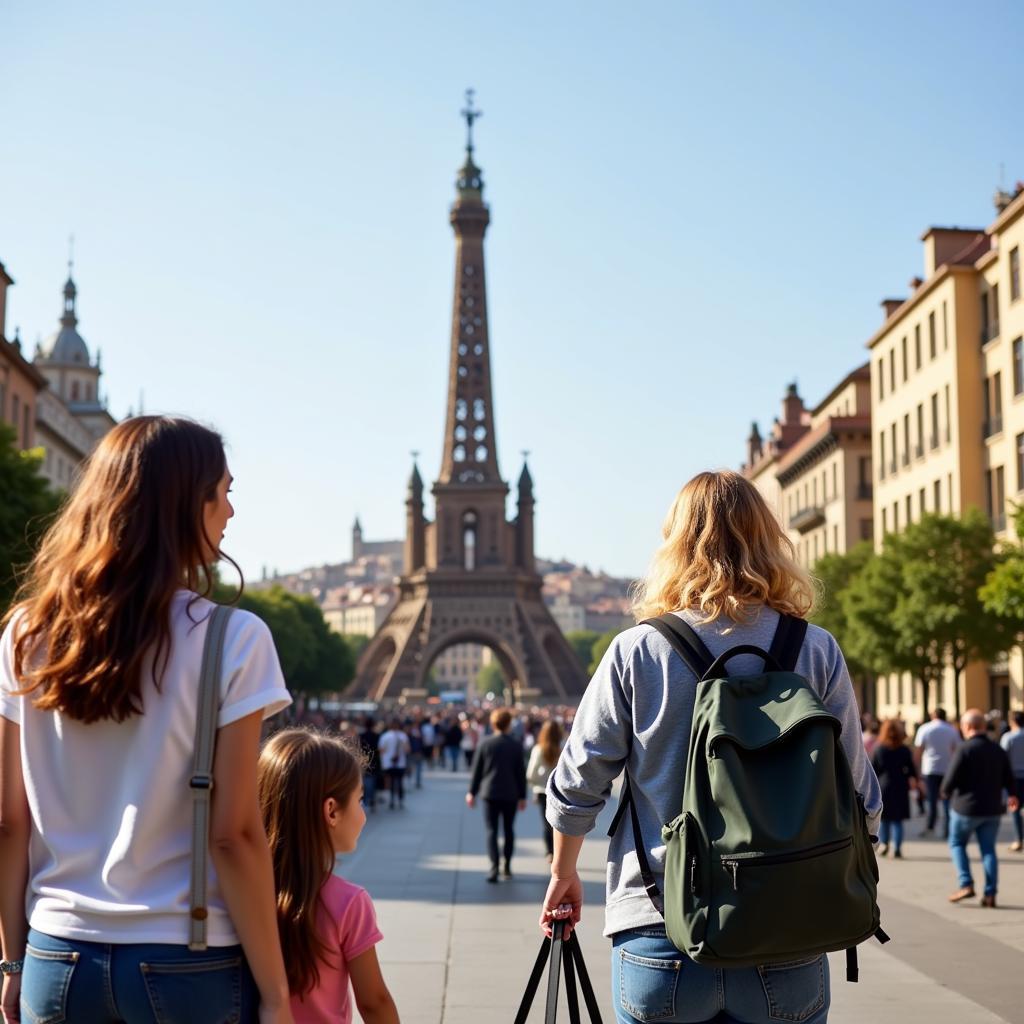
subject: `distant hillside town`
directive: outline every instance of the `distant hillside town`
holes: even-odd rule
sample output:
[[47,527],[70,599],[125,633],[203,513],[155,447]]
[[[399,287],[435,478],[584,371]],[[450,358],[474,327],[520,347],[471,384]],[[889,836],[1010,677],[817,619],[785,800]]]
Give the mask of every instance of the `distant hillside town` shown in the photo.
[[[402,540],[366,541],[358,517],[352,527],[351,558],[343,562],[311,567],[285,574],[264,569],[260,580],[247,582],[247,588],[258,590],[278,586],[290,592],[312,597],[319,605],[330,628],[347,637],[373,637],[398,599],[398,579],[402,572],[404,545]],[[537,568],[543,578],[543,599],[564,635],[582,632],[602,633],[627,628],[633,621],[629,613],[628,589],[632,580],[614,577],[562,559],[555,561],[537,558]],[[442,653],[433,664],[433,673],[439,684],[452,689],[473,689],[481,670],[492,662],[490,649],[474,644],[456,644]]]

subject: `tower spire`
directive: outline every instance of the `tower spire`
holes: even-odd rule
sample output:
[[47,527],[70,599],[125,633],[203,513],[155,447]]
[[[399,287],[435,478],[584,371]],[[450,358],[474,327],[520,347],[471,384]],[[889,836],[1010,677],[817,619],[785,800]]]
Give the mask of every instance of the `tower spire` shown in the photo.
[[73,278],[74,256],[74,237],[72,233],[69,237],[68,277],[63,290],[64,302],[64,308],[61,323],[63,327],[75,328],[77,324],[76,305],[77,290]]
[[456,239],[455,283],[451,338],[449,387],[444,445],[439,483],[502,484],[498,466],[493,419],[483,241],[489,218],[489,211],[482,198],[482,178],[472,159],[472,125],[482,115],[473,106],[473,90],[467,90],[467,106],[462,112],[467,124],[466,162],[460,172],[457,197],[449,213]]

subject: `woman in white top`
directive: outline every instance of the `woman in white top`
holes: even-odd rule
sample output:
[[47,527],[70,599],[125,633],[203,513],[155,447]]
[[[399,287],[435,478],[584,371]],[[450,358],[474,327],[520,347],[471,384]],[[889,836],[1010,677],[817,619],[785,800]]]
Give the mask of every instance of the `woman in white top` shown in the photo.
[[549,773],[555,767],[562,749],[563,731],[559,722],[551,718],[542,725],[536,742],[530,750],[527,772],[527,782],[531,787],[540,810],[548,863],[553,861],[553,830],[546,817],[546,789]]
[[190,951],[191,772],[201,658],[223,532],[233,511],[228,495],[231,480],[220,436],[188,419],[148,416],[126,420],[107,434],[90,457],[70,498],[43,540],[0,640],[0,917],[4,1019],[99,1024],[237,1021],[290,1024],[288,989],[277,930],[271,861],[257,800],[256,767],[262,721],[290,703],[270,633],[259,618],[237,610],[228,622],[220,686],[209,848],[206,951]]

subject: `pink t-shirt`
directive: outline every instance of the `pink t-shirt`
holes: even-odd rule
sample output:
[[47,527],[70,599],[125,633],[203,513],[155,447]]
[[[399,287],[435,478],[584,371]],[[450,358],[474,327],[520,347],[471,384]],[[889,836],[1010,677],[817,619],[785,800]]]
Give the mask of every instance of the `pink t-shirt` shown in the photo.
[[352,1017],[348,963],[371,948],[383,938],[377,924],[371,899],[364,889],[333,874],[323,887],[321,907],[318,916],[318,930],[332,951],[339,951],[341,955],[332,957],[330,964],[319,962],[320,984],[303,997],[293,996],[290,1001],[295,1024],[350,1024]]

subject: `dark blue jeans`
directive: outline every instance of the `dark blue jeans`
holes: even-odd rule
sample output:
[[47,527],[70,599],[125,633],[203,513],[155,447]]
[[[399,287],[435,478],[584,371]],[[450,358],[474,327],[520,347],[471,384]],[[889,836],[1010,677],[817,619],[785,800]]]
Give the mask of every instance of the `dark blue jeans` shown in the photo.
[[216,1024],[226,1021],[256,1024],[258,1017],[258,992],[240,946],[212,947],[202,952],[190,952],[186,946],[163,944],[109,944],[56,938],[30,929],[21,992],[21,1019],[28,1024]]
[[768,1024],[778,1021],[826,1024],[830,1000],[829,966],[824,954],[790,964],[745,968],[717,969],[699,965],[679,951],[660,928],[644,928],[617,933],[613,938],[612,965],[613,1004],[618,1024],[659,1021],[667,1024]]
[[934,830],[937,818],[938,805],[941,800],[945,817],[943,828],[948,834],[949,813],[950,807],[948,799],[942,799],[940,792],[941,786],[944,776],[939,774],[924,775],[928,813],[926,825],[927,830]]

